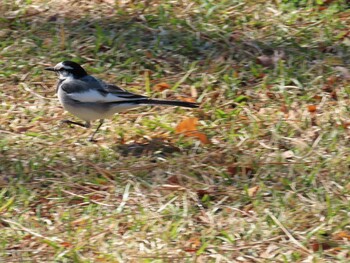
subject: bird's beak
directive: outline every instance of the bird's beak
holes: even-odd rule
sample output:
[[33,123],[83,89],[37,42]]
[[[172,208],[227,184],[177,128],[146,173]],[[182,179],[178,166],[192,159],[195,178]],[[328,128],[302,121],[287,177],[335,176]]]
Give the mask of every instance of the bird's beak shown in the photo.
[[45,70],[52,71],[57,71],[52,67],[49,67],[45,68]]

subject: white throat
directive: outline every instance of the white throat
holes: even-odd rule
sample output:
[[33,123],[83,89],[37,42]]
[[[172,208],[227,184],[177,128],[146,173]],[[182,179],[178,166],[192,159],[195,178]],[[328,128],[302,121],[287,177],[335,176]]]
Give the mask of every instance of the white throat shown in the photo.
[[[67,83],[75,80],[75,79],[72,75],[70,76],[63,77],[61,78],[60,76],[59,80],[59,83]],[[60,84],[59,86],[61,86]],[[59,90],[59,87],[58,88]]]

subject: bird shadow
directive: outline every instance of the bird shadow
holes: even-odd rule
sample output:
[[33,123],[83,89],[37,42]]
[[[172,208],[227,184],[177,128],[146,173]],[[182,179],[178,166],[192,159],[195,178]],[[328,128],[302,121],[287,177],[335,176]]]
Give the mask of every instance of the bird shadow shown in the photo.
[[125,144],[119,144],[113,147],[113,150],[121,155],[121,156],[126,157],[131,156],[139,158],[145,156],[149,156],[163,158],[168,157],[176,153],[180,153],[181,152],[180,148],[165,140],[160,138],[154,138],[144,141],[127,143]]

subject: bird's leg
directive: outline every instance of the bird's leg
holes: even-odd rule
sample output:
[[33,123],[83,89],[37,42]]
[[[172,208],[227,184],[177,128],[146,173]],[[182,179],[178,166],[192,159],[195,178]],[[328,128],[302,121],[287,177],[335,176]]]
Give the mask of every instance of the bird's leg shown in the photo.
[[68,120],[64,120],[60,122],[66,124],[77,125],[82,127],[89,128],[90,126],[90,122],[86,122],[85,124],[78,122],[76,122]]
[[94,137],[95,135],[98,131],[104,122],[104,119],[100,119],[99,124],[96,130],[94,131],[89,140],[91,142],[95,142]]

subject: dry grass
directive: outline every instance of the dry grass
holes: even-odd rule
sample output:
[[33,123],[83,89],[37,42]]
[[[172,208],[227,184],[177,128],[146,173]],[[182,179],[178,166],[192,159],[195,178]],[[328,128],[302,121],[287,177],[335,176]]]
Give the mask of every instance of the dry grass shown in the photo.
[[[0,171],[2,188],[0,192],[0,258],[5,262],[348,262],[350,245],[349,208],[350,189],[349,178],[349,78],[349,16],[345,1],[327,1],[325,5],[305,4],[300,1],[246,1],[120,1],[115,5],[110,1],[6,1],[1,2],[0,59]],[[70,58],[83,64],[90,73],[134,91],[162,98],[196,97],[202,106],[197,111],[172,108],[145,108],[119,115],[104,125],[95,144],[85,141],[91,131],[59,125],[60,120],[73,117],[62,111],[54,94],[55,76],[43,72],[43,68]],[[197,139],[177,135],[174,128],[182,119],[196,116],[200,121],[200,131],[210,137],[211,145],[202,145]],[[173,87],[164,91],[151,90],[153,86],[164,81]]]

